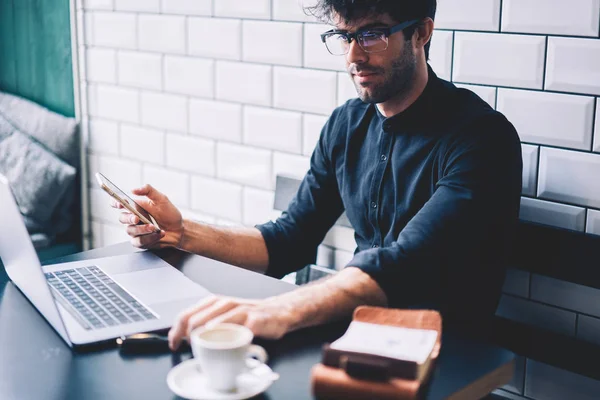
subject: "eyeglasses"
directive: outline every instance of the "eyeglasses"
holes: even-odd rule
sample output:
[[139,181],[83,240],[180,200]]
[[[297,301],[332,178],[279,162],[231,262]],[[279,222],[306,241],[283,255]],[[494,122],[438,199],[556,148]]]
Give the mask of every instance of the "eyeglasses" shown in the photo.
[[388,38],[393,34],[409,27],[420,21],[418,20],[410,20],[391,27],[375,28],[369,28],[352,33],[339,30],[330,30],[320,35],[328,50],[333,55],[344,55],[348,53],[351,41],[356,39],[361,49],[368,53],[374,53],[387,50],[388,46]]

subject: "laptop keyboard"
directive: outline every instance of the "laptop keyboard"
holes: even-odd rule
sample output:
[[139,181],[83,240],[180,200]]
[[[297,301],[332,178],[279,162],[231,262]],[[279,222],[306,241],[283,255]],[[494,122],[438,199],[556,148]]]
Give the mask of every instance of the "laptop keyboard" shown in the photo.
[[126,291],[96,266],[91,266],[73,269],[69,269],[51,273],[45,273],[46,279],[51,286],[54,297],[86,330],[98,329],[136,322],[158,319],[151,311],[136,300]]

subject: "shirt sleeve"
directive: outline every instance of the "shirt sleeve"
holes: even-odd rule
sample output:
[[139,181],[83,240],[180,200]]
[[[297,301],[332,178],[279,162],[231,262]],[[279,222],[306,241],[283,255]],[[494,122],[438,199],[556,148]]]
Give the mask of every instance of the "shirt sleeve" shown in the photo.
[[333,135],[333,124],[334,116],[328,120],[323,129],[318,143],[311,157],[310,168],[300,185],[297,193],[290,203],[288,207],[277,220],[255,226],[261,233],[265,241],[269,256],[269,265],[266,273],[271,276],[280,278],[289,273],[300,269],[307,265],[315,262],[317,247],[322,241],[328,231],[343,212],[343,205],[338,188],[336,176],[328,152],[327,143],[331,143],[327,138]]
[[[404,303],[407,297],[412,300],[438,298],[442,302],[452,297],[458,307],[468,307],[473,301],[497,301],[503,280],[502,271],[489,265],[503,262],[502,258],[509,245],[511,231],[518,219],[522,174],[521,145],[515,130],[506,119],[498,117],[479,124],[448,143],[444,161],[440,163],[439,179],[432,196],[407,224],[394,242],[383,247],[358,252],[348,265],[359,268],[370,275],[386,293],[390,306],[397,306]],[[495,300],[491,299],[491,291],[498,292]],[[465,287],[465,280],[477,283]],[[453,290],[457,293],[443,293]]]

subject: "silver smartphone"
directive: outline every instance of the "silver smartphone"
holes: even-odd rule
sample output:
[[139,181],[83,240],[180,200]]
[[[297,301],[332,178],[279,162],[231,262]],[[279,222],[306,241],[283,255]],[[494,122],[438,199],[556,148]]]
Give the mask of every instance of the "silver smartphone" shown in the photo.
[[100,187],[114,199],[120,203],[124,207],[139,218],[140,223],[153,225],[156,229],[156,231],[160,231],[160,228],[152,215],[127,195],[107,178],[99,172],[95,176]]

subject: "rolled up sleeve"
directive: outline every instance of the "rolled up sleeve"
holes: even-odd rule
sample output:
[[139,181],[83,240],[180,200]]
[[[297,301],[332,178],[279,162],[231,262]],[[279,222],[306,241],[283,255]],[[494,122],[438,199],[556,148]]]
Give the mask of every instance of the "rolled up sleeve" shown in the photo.
[[337,184],[337,180],[328,155],[326,144],[326,137],[331,133],[329,121],[322,130],[321,137],[311,158],[310,167],[300,186],[296,195],[292,200],[287,208],[277,220],[256,226],[264,238],[269,253],[269,265],[266,273],[271,276],[279,278],[291,272],[297,271],[308,264],[315,263],[317,248],[327,232],[333,225],[343,211],[343,206]]

